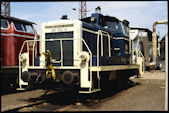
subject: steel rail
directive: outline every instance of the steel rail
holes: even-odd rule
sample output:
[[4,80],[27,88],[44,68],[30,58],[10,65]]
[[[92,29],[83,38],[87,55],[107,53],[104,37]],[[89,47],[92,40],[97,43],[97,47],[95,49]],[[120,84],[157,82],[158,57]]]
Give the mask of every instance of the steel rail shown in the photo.
[[22,104],[21,106],[16,106],[12,108],[9,109],[5,108],[7,109],[2,109],[1,112],[4,112],[15,111],[25,107],[28,107],[39,104],[46,102],[46,100],[44,101],[39,101],[31,103]]
[[[32,103],[21,105],[23,106],[14,107],[10,109],[5,109],[0,112],[7,112],[18,111],[20,109],[27,108],[25,107],[30,107],[36,105],[42,104],[48,101],[46,100],[44,101],[40,101]],[[57,108],[51,111],[54,112],[67,111],[71,106],[72,108],[72,104],[68,104],[70,105],[64,105]]]

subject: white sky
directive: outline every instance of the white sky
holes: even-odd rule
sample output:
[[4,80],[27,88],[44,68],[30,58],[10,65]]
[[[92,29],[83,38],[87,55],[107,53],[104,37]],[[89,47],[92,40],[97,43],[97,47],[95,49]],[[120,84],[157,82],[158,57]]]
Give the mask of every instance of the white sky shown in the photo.
[[[101,6],[101,12],[104,16],[105,15],[113,16],[121,20],[126,19],[130,22],[129,26],[132,27],[141,27],[150,29],[152,31],[153,24],[155,21],[168,20],[168,1],[87,1],[87,7],[88,13],[87,11],[87,16],[91,16],[91,14],[95,12],[95,8],[98,6]],[[42,23],[45,22],[49,21],[58,20],[63,16],[61,15],[68,15],[69,20],[70,19],[78,19],[79,2],[71,1],[73,2],[11,2],[11,16],[17,17],[23,19],[37,23],[38,24],[34,26],[38,32],[39,35],[40,33],[40,28]],[[168,31],[168,24],[164,25],[157,25],[157,32],[160,32],[160,37],[163,37]],[[71,9],[76,7],[76,10]]]

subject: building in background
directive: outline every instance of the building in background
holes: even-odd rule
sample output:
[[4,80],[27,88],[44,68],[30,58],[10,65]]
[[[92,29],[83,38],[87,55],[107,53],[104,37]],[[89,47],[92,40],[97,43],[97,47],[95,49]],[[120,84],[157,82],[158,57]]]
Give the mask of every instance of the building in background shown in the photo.
[[[152,69],[153,56],[151,55],[153,55],[152,51],[153,53],[152,48],[152,31],[148,30],[150,29],[144,28],[138,28],[130,27],[130,39],[132,40],[133,44],[133,57],[132,59],[133,63],[137,63],[136,54],[137,51],[141,52],[142,56],[143,54],[145,69],[148,70]],[[157,50],[158,56],[160,55],[159,46],[158,44]],[[159,40],[159,36],[157,36],[157,40]]]

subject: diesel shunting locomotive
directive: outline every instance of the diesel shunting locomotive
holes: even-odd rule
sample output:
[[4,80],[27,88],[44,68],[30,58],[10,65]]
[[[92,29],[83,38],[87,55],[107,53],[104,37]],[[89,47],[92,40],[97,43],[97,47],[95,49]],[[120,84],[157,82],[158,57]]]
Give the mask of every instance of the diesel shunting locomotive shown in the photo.
[[[35,36],[37,36],[36,30],[33,25],[36,23],[25,20],[9,16],[5,16],[1,15],[1,75],[1,80],[2,90],[8,90],[8,88],[13,87],[17,87],[17,82],[16,84],[18,73],[19,75],[19,57],[19,53],[21,49],[22,45],[25,40],[34,40]],[[33,43],[29,43],[28,47],[29,46],[31,48]],[[32,51],[31,49],[28,51]],[[30,55],[31,57],[31,54]]]
[[[78,93],[91,93],[96,92],[101,90],[106,83],[117,82],[117,85],[122,86],[126,85],[130,77],[139,74],[139,66],[131,63],[131,43],[129,37],[129,22],[126,20],[121,21],[115,17],[109,16],[105,16],[99,13],[93,13],[90,17],[84,18],[80,20],[72,20],[65,18],[61,20],[54,21],[43,23],[41,27],[41,32],[40,39],[31,41],[25,41],[22,47],[27,49],[27,52],[21,50],[19,57],[19,89],[34,87],[49,88],[55,88],[60,87],[66,90],[75,87],[78,89]],[[31,42],[39,44],[39,57],[32,56],[32,60],[30,57],[29,47],[26,45]],[[30,59],[32,63],[30,65]]]

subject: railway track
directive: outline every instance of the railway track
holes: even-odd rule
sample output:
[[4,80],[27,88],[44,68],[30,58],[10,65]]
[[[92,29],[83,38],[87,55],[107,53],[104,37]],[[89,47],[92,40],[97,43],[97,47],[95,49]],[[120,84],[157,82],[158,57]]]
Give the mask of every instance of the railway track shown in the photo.
[[27,104],[24,104],[17,106],[18,105],[14,106],[9,107],[11,106],[9,106],[5,108],[2,109],[1,112],[9,112],[16,111],[22,108],[27,107],[34,106],[35,105],[44,103],[46,101],[40,101],[36,102]]
[[50,108],[50,111],[49,108],[48,107],[44,108],[46,107],[43,107],[43,109],[36,107],[39,106],[45,106],[43,105],[48,103],[46,102],[48,101],[37,101],[39,102],[35,102],[30,104],[24,104],[21,106],[17,106],[10,109],[3,109],[2,112],[24,112],[29,111],[27,112],[36,111],[49,111],[55,112],[62,111],[66,111],[66,110],[71,108],[72,104],[68,105],[64,105],[60,106],[59,105],[55,105],[56,108]]
[[[43,90],[30,90],[32,91],[17,92],[19,93],[5,95],[1,96],[1,112],[23,112],[28,111],[28,112],[32,111],[33,112],[35,111],[40,112],[38,111],[47,112],[52,112],[65,111],[69,111],[72,107],[78,103],[80,103],[83,105],[91,106],[101,102],[97,100],[99,99],[101,100],[112,95],[118,92],[107,93],[101,94],[103,93],[96,93],[99,95],[94,95],[88,98],[89,97],[83,96],[84,97],[79,96],[77,100],[77,98],[73,98],[76,96],[69,93],[54,91],[53,90],[44,95],[45,91]],[[133,85],[135,84],[131,85],[129,86],[131,87],[135,86]],[[96,101],[98,102],[93,102]]]
[[[79,102],[73,103],[66,105],[52,105],[45,101],[43,102],[38,102],[25,106],[15,109],[9,111],[14,112],[12,111],[17,112],[38,112],[36,111],[41,112],[41,111],[44,112],[59,112],[68,111],[74,106],[79,106],[79,104],[85,106],[83,105],[87,105],[86,104]],[[89,101],[88,102],[87,106],[90,106],[95,105],[101,101],[95,100],[91,100]]]
[[[67,111],[70,109],[71,109],[72,106],[77,105],[77,103],[82,103],[80,104],[85,105],[87,102],[89,106],[90,105],[94,102],[92,101],[88,102],[77,101],[76,100],[72,101],[67,99],[61,98],[61,100],[57,100],[58,96],[56,99],[55,97],[56,101],[53,97],[53,101],[51,97],[52,97],[53,94],[50,94],[46,96],[49,96],[47,97],[43,97],[43,99],[37,98],[33,98],[29,99],[29,103],[17,104],[13,104],[9,106],[1,108],[1,112],[28,112],[26,111],[31,112],[37,111],[50,112]],[[51,99],[45,99],[49,97],[50,97]],[[65,95],[63,96],[64,98],[65,96]],[[65,97],[67,98],[68,98],[70,97]],[[31,101],[33,102],[30,102]]]
[[[85,105],[85,104],[78,102],[69,104],[67,105],[52,105],[46,101],[36,101],[38,102],[34,102],[29,104],[25,104],[18,106],[13,106],[13,107],[9,109],[10,108],[4,109],[0,112],[34,112],[38,111],[41,112],[39,111],[48,112],[58,112],[69,111],[67,110],[71,109],[72,106],[77,105],[78,107],[77,103],[79,104],[80,103],[80,105]],[[93,103],[93,101],[91,101],[87,104],[91,106]]]
[[68,94],[66,94],[62,92],[55,92],[51,91],[51,92],[45,95],[42,95],[45,93],[39,90],[34,90],[36,91],[27,91],[13,94],[3,95],[2,97],[1,112],[15,112],[20,111],[18,112],[27,111],[61,111],[67,106],[69,106],[75,102],[71,100],[72,96]]

